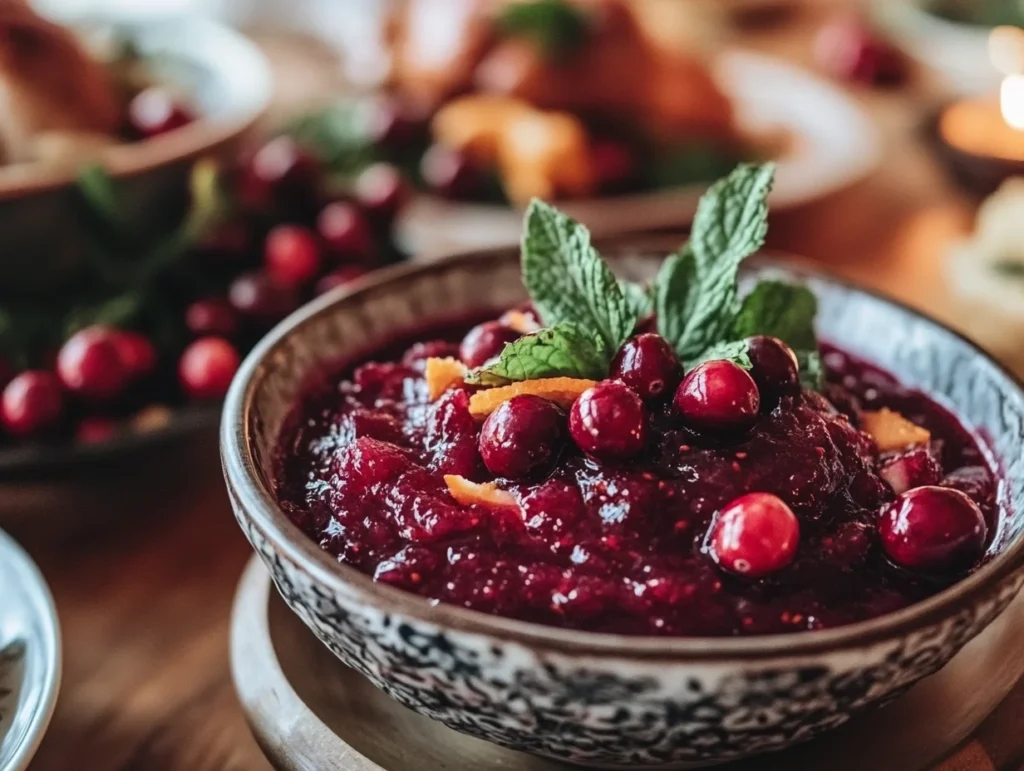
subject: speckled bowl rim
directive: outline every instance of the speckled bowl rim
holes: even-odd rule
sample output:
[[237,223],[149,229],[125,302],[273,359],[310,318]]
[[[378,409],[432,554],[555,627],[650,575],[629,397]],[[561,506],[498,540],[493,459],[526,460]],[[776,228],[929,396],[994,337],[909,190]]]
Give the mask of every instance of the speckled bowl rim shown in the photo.
[[[288,519],[261,478],[251,448],[249,428],[262,366],[284,340],[302,333],[303,328],[350,300],[418,274],[446,271],[459,266],[518,255],[518,247],[462,252],[427,264],[406,264],[378,271],[349,286],[322,296],[285,319],[255,346],[239,368],[223,407],[220,436],[222,463],[229,491],[246,516],[278,552],[331,591],[384,612],[412,618],[450,630],[485,635],[531,648],[602,657],[616,656],[634,659],[710,661],[777,658],[836,652],[882,642],[941,621],[973,603],[1024,567],[1024,536],[1018,538],[965,579],[929,598],[890,614],[836,628],[795,633],[736,637],[673,637],[631,636],[564,629],[487,614],[444,603],[433,604],[426,598],[377,582],[354,568],[337,562]],[[889,304],[954,336],[992,366],[1023,394],[1024,383],[964,336],[904,304],[856,284],[814,270],[787,264],[786,269],[796,275],[842,286]],[[604,251],[667,252],[678,246],[678,238],[655,237],[622,238],[599,241],[596,245]]]

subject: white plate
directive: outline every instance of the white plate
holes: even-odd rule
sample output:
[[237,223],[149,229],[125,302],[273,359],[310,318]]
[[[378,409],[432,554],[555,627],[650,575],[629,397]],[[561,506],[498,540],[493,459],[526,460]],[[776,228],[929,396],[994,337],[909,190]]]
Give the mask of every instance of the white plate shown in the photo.
[[0,530],[0,771],[22,771],[26,769],[42,738],[56,703],[61,671],[60,633],[54,603],[41,574],[26,553],[4,532]]
[[[736,103],[742,125],[753,135],[781,133],[789,137],[785,153],[777,159],[778,171],[770,206],[775,210],[801,205],[847,187],[870,173],[881,160],[880,134],[869,116],[841,89],[814,74],[776,58],[745,51],[731,50],[721,53],[714,70],[720,82]],[[399,238],[415,254],[426,257],[453,250],[505,245],[518,241],[522,213],[509,207],[452,202],[429,196],[420,196],[408,207],[399,224]],[[588,226],[595,235],[603,236],[684,225],[691,220],[704,184],[609,198],[559,202],[559,207]]]

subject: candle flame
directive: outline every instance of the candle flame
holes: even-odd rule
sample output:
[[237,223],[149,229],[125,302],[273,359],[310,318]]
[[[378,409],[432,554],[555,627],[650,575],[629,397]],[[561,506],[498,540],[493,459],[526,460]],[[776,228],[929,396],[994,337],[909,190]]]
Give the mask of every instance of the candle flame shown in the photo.
[[1017,130],[1024,131],[1024,29],[1010,26],[996,27],[990,34],[988,41],[988,55],[993,66],[1005,76],[1000,86],[1000,109],[1003,118],[1009,126]]

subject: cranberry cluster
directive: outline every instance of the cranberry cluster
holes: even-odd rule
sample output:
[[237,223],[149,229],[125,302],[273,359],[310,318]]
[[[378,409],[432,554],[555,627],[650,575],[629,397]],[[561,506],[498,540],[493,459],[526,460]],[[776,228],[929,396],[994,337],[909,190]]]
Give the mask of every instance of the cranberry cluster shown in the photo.
[[[601,463],[621,463],[639,455],[648,443],[650,411],[666,410],[699,440],[727,443],[740,441],[766,410],[770,411],[781,398],[800,392],[798,359],[792,350],[779,339],[761,335],[747,340],[752,367],[749,372],[729,360],[713,360],[699,364],[683,376],[683,368],[669,344],[657,334],[645,333],[626,341],[613,360],[609,378],[584,391],[571,406],[567,417],[557,405],[536,396],[518,396],[504,403],[486,419],[479,436],[479,453],[491,474],[513,480],[550,472],[570,439],[582,452]],[[938,486],[942,470],[929,449],[915,448],[884,461],[879,473],[898,495],[879,515],[878,528],[882,549],[894,563],[909,570],[926,573],[962,570],[976,562],[983,553],[989,527],[979,507],[969,495],[950,486]],[[707,552],[720,567],[739,576],[762,577],[787,567],[795,559],[800,539],[800,522],[790,507],[774,494],[756,492],[741,496],[720,510],[711,522],[706,541]],[[495,356],[518,334],[496,321],[475,326],[461,343],[460,354],[465,364],[476,367]]]
[[[8,438],[18,440],[69,433],[82,442],[99,442],[136,423],[129,416],[147,405],[222,399],[245,351],[274,324],[311,297],[347,283],[383,263],[401,258],[391,239],[392,222],[406,199],[407,186],[398,168],[386,163],[369,164],[343,189],[333,188],[326,166],[289,135],[280,135],[245,154],[224,179],[238,205],[230,218],[215,227],[163,277],[158,305],[169,307],[172,318],[155,325],[148,315],[153,298],[142,299],[138,316],[125,321],[122,328],[106,323],[92,324],[65,339],[59,338],[62,319],[56,310],[52,331],[32,349],[0,355],[0,421]],[[148,138],[178,128],[192,119],[163,89],[149,88],[132,99],[129,115],[132,133]]]

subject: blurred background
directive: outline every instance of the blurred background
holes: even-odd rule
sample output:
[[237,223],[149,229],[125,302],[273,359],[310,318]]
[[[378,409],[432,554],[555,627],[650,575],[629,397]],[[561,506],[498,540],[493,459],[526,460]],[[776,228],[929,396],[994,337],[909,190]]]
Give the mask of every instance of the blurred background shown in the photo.
[[517,242],[521,206],[533,196],[554,200],[602,237],[652,231],[685,234],[701,191],[739,161],[771,160],[778,166],[768,247],[903,300],[951,325],[1024,372],[1024,4],[1015,0],[83,0],[0,0],[0,505],[0,526],[21,538],[53,589],[68,647],[61,703],[32,769],[68,769],[68,747],[97,759],[89,768],[264,768],[229,687],[225,644],[231,596],[249,550],[228,514],[215,451],[219,403],[242,357],[270,327],[304,302],[390,264]]

